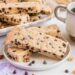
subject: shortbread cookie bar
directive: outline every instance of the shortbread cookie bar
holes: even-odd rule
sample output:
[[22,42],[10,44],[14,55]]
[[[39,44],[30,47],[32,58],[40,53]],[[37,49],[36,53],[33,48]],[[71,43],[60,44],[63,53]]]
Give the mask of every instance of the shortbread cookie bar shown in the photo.
[[30,54],[29,50],[25,50],[16,48],[8,48],[7,51],[8,56],[12,59],[18,62],[28,62],[30,60],[31,52]]
[[4,15],[0,15],[0,20],[9,24],[13,24],[17,25],[22,23],[26,23],[30,21],[30,18],[28,14],[20,15],[22,14],[14,14],[10,15],[9,13],[9,15],[3,14]]
[[40,4],[37,2],[20,2],[16,3],[9,3],[5,4],[5,2],[3,6],[0,5],[1,6],[0,9],[0,14],[10,14],[21,13],[19,14],[24,13],[35,13],[33,14],[38,13],[42,10],[41,4]]
[[10,3],[19,2],[19,0],[3,0],[4,3]]
[[[5,43],[7,46],[8,48],[8,46],[13,47],[21,48],[29,50],[33,52],[36,52],[42,54],[51,58],[54,57],[52,58],[61,59],[65,57],[63,56],[65,56],[67,51],[68,43],[67,43],[64,41],[60,39],[54,37],[46,34],[42,32],[37,31],[35,30],[36,31],[31,31],[27,29],[17,28],[19,29],[15,28],[17,29],[13,29],[7,36],[6,43]],[[16,32],[19,31],[21,32]]]
[[66,5],[70,3],[71,2],[73,1],[71,0],[54,0],[59,4],[65,4]]

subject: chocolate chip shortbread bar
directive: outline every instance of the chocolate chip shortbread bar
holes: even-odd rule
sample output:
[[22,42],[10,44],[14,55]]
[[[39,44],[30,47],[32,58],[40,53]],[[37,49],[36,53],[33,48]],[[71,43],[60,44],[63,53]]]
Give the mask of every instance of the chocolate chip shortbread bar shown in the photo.
[[[3,3],[0,5],[1,6],[0,9],[0,14],[12,14],[21,13],[19,14],[24,13],[35,13],[33,14],[38,13],[40,13],[41,9],[42,9],[41,4],[40,4],[37,2],[20,2],[16,3],[12,3],[14,4],[10,3],[6,3],[8,4]],[[1,5],[3,4],[3,6]]]
[[4,14],[2,15],[0,15],[0,17],[1,21],[5,22],[9,24],[13,24],[17,25],[22,23],[26,23],[30,21],[30,18],[28,14],[20,15],[22,14],[10,14],[12,15],[8,14],[9,15]]
[[[6,43],[5,43],[7,46],[8,48],[8,46],[13,47],[21,48],[34,52],[42,54],[51,58],[61,59],[64,58],[65,55],[67,51],[68,43],[62,40],[52,36],[46,34],[42,32],[37,31],[36,29],[32,31],[33,30],[28,29],[16,28],[17,29],[13,29],[10,33],[8,33],[6,41]],[[18,31],[20,32],[17,32]]]
[[18,62],[28,62],[30,60],[31,52],[30,54],[29,50],[25,50],[17,48],[8,48],[7,51],[8,56],[12,59]]

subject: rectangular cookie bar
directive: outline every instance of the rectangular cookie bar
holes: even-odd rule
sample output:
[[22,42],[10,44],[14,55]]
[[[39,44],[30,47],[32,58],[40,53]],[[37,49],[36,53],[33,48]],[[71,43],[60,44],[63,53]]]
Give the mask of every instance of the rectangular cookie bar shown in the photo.
[[30,18],[28,14],[20,15],[22,14],[7,14],[9,15],[4,14],[2,15],[0,15],[0,20],[9,24],[13,24],[17,25],[22,23],[26,23],[30,21]]
[[19,0],[3,0],[4,3],[10,3],[19,2]]
[[[16,28],[12,30],[7,36],[6,43],[5,43],[7,46],[21,48],[29,50],[33,52],[36,52],[42,54],[46,56],[51,57],[58,59],[60,59],[64,58],[65,55],[67,51],[68,43],[62,40],[52,36],[46,34],[42,32],[40,32],[35,29],[35,31],[33,31],[29,29]],[[17,32],[18,31],[20,32]]]
[[41,6],[38,2],[17,2],[19,3],[15,2],[17,3],[9,3],[5,4],[5,2],[3,6],[0,5],[1,6],[0,9],[0,14],[12,14],[21,13],[19,14],[24,13],[35,13],[33,14],[41,12],[42,7]]
[[17,48],[8,48],[7,51],[7,55],[12,59],[18,62],[28,62],[30,60],[31,52],[30,54],[29,50],[25,50]]

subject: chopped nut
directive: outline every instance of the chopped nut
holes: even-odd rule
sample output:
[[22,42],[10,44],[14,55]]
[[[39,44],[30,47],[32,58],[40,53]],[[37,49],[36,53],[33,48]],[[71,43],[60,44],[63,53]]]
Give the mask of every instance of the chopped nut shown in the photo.
[[74,60],[74,56],[70,56],[66,59],[69,61],[73,61]]

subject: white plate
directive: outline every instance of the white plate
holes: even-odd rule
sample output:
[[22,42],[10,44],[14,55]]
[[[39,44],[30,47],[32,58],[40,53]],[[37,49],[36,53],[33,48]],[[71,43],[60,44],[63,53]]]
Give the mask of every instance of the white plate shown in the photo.
[[[33,25],[35,25],[35,26],[40,24],[41,23],[47,22],[49,20],[53,17],[53,13],[51,16],[44,17],[44,18],[34,22],[30,22],[25,24],[16,25],[19,27],[29,27]],[[11,26],[9,27],[5,27],[7,28],[0,29],[0,36],[6,35],[13,27],[14,27],[16,26]]]
[[[49,58],[39,55],[34,54],[37,56],[34,57],[34,55],[32,57],[30,61],[30,62],[26,63],[23,63],[17,62],[9,58],[7,54],[5,49],[3,49],[3,53],[6,59],[12,64],[17,67],[22,69],[33,70],[46,70],[54,67],[55,69],[55,67],[60,65],[60,63],[61,65],[63,61],[64,62],[68,56],[69,55],[70,47],[70,45],[67,49],[66,55],[65,55],[64,59],[58,61],[58,60],[49,59]],[[34,64],[31,66],[28,65],[32,60],[35,60],[35,64]],[[43,64],[44,59],[45,60],[47,61],[47,64]]]

